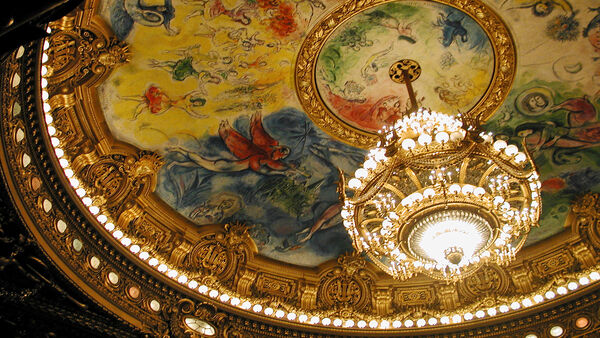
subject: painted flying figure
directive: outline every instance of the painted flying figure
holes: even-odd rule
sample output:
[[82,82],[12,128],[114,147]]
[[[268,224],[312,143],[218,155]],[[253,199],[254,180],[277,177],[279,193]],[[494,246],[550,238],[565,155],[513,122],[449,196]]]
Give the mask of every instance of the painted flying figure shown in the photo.
[[439,13],[437,20],[438,21],[432,25],[435,27],[441,28],[442,34],[439,41],[446,48],[450,47],[453,43],[460,48],[465,48],[476,51],[481,51],[486,44],[487,39],[480,29],[475,29],[472,24],[472,20],[465,20],[465,14],[457,11],[449,11],[445,13]]
[[384,66],[389,64],[386,57],[393,49],[394,45],[392,43],[388,48],[373,54],[369,57],[361,69],[361,75],[364,80],[369,84],[373,84],[377,82],[376,73]]
[[143,95],[127,96],[121,97],[121,99],[139,102],[135,110],[132,120],[137,119],[140,114],[144,112],[148,112],[153,115],[160,115],[172,109],[179,109],[184,111],[193,118],[206,118],[209,116],[202,113],[198,110],[206,104],[206,99],[200,96],[202,94],[197,91],[192,91],[174,100],[159,87],[151,84],[145,91]]
[[[323,210],[319,213],[315,220],[311,225],[296,233],[284,240],[281,246],[275,248],[281,252],[296,250],[304,246],[306,242],[312,239],[317,232],[329,229],[340,225],[342,221],[340,214],[343,205],[338,200],[330,204]],[[326,166],[330,167],[332,157],[345,158],[347,162],[354,163],[360,163],[364,158],[364,154],[357,152],[345,152],[335,148],[326,145],[315,143],[310,146],[309,151],[320,161]],[[331,176],[315,184],[321,187],[325,187],[335,183],[337,176]],[[341,170],[338,168],[333,171],[340,174]],[[315,208],[313,206],[313,212],[316,212]],[[335,177],[333,180],[330,179]]]
[[233,55],[226,54],[225,56],[221,56],[219,51],[212,49],[205,53],[202,48],[201,43],[171,50],[164,50],[163,54],[174,54],[184,58],[191,58],[190,63],[193,65],[206,65],[210,67],[216,67],[224,65],[231,65],[238,57],[247,55],[244,53],[240,53]]
[[580,150],[593,147],[600,145],[600,123],[597,119],[597,111],[593,105],[585,95],[584,97],[568,99],[552,108],[553,112],[563,110],[567,111],[567,124],[565,125],[550,121],[536,122],[529,122],[518,126],[515,130],[516,134],[524,138],[528,148],[534,153],[553,148],[552,159],[556,164],[576,163],[582,158],[575,154]]
[[226,8],[221,0],[188,0],[183,2],[199,7],[187,15],[185,19],[186,21],[197,16],[202,16],[212,20],[219,16],[223,15],[228,17],[234,21],[246,25],[251,24],[251,16],[256,16],[256,11],[255,6],[245,1],[240,4],[236,4],[233,8]]
[[292,0],[293,3],[295,3],[295,14],[308,24],[311,22],[315,11],[318,10],[324,10],[326,7],[322,1],[318,0]]
[[201,83],[209,83],[218,84],[221,82],[221,78],[214,74],[206,70],[197,71],[194,67],[194,61],[192,56],[188,56],[176,61],[160,61],[153,59],[150,60],[150,67],[161,69],[171,74],[173,80],[180,81],[184,81],[187,77],[192,77],[200,80]]
[[403,40],[408,42],[412,44],[416,43],[416,38],[414,34],[413,35],[412,24],[415,22],[406,23],[401,21],[397,18],[385,12],[380,10],[376,10],[366,15],[369,17],[380,25],[384,27],[389,28],[395,31],[398,35],[398,40]]
[[568,121],[570,127],[579,127],[585,124],[592,123],[596,124],[597,113],[595,108],[586,95],[585,97],[567,99],[563,102],[552,108],[551,111],[557,111],[562,109],[568,111],[567,117]]
[[250,131],[251,139],[248,139],[236,130],[225,120],[221,121],[219,128],[219,134],[223,142],[229,151],[236,159],[228,159],[224,158],[214,159],[208,159],[196,153],[187,150],[180,146],[172,147],[169,150],[173,152],[177,152],[187,157],[192,162],[176,162],[175,165],[186,166],[199,166],[211,171],[218,172],[238,172],[250,169],[258,173],[270,175],[279,174],[284,174],[301,173],[291,165],[281,161],[288,156],[290,152],[290,148],[280,144],[265,131],[262,122],[261,114],[257,112],[252,116],[250,124]]
[[163,26],[166,30],[168,35],[175,35],[179,33],[179,29],[171,26],[170,23],[175,16],[175,9],[172,4],[171,0],[142,1],[138,0],[117,0],[112,3],[110,11],[110,19],[112,28],[119,40],[125,40],[133,29],[135,24],[139,24],[149,27],[154,27]]
[[450,18],[451,14],[445,15],[442,13],[440,13],[437,22],[434,26],[442,28],[442,34],[443,34],[441,42],[444,47],[449,47],[455,40],[458,41],[459,37],[461,42],[466,43],[468,40],[468,34],[467,30],[463,27],[462,23],[463,17],[457,20],[455,18],[454,20]]

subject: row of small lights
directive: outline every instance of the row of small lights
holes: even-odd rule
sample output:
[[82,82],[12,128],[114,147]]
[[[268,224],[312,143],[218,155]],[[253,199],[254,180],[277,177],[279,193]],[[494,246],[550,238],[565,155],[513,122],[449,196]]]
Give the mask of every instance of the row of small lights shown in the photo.
[[[351,328],[356,327],[360,328],[383,329],[406,327],[407,328],[415,327],[434,326],[440,324],[454,324],[488,316],[494,316],[498,313],[504,313],[524,307],[528,307],[554,298],[558,295],[564,295],[571,291],[595,281],[600,280],[600,273],[593,271],[579,278],[578,282],[572,281],[567,284],[548,291],[543,295],[536,295],[531,298],[525,298],[518,302],[514,302],[509,305],[502,305],[497,308],[490,308],[485,311],[480,309],[474,313],[469,312],[449,316],[422,318],[417,320],[407,319],[403,321],[399,320],[371,320],[371,321],[335,318],[312,316],[305,314],[298,314],[268,307],[238,297],[234,297],[203,285],[194,280],[188,280],[187,276],[159,261],[159,259],[151,256],[116,227],[94,202],[75,175],[64,152],[60,147],[61,141],[55,136],[57,131],[53,124],[52,108],[48,102],[49,95],[46,89],[48,82],[44,77],[48,71],[46,66],[42,65],[41,70],[42,77],[41,82],[43,105],[48,134],[56,156],[65,174],[74,190],[88,210],[107,231],[124,246],[153,268],[181,284],[187,285],[187,287],[209,297],[242,309],[275,317],[308,324]],[[43,42],[42,64],[47,62],[49,57],[46,52],[49,47],[48,39]],[[158,311],[159,303],[155,300],[149,305],[154,311]],[[72,244],[81,250],[82,243],[76,239]],[[118,280],[118,276],[114,275],[112,280]],[[48,34],[52,30],[48,28]]]

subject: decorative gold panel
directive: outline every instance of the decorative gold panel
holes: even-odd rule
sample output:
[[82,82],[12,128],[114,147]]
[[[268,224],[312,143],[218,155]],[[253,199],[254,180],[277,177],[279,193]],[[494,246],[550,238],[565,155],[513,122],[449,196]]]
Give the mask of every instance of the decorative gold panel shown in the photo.
[[394,293],[394,300],[395,304],[399,307],[416,306],[424,306],[429,305],[433,303],[435,299],[435,290],[431,287],[416,287],[414,288],[406,289],[400,288],[396,289]]
[[542,277],[550,275],[567,270],[571,268],[575,262],[574,258],[569,251],[563,250],[549,255],[543,259],[534,262],[531,266],[533,271],[538,277]]
[[257,277],[255,287],[257,292],[266,296],[273,296],[285,298],[290,298],[294,297],[297,290],[297,284],[294,280],[281,277],[277,275],[262,273]]

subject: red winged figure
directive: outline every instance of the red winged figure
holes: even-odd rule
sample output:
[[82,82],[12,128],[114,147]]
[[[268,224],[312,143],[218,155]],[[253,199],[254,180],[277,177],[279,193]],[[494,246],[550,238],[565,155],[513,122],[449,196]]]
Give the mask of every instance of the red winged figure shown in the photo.
[[198,165],[206,169],[217,172],[235,172],[250,169],[256,172],[267,174],[281,174],[289,172],[297,172],[292,166],[281,161],[289,155],[290,149],[286,146],[281,145],[264,130],[261,114],[258,112],[252,115],[250,126],[250,140],[237,131],[225,120],[221,121],[219,128],[219,134],[228,149],[237,159],[208,159],[196,153],[187,150],[179,146],[170,148],[171,151],[181,153],[188,157],[192,162],[177,162],[176,165],[187,166],[191,166]]

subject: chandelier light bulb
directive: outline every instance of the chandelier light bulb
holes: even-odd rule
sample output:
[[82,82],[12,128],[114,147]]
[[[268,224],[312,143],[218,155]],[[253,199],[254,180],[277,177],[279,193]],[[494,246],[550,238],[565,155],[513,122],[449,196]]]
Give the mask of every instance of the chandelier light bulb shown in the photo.
[[348,186],[352,189],[359,189],[361,187],[362,183],[359,179],[355,178],[353,178],[348,182]]
[[504,151],[507,156],[512,156],[518,153],[518,147],[512,144],[506,147]]
[[367,177],[368,175],[368,170],[364,168],[360,168],[355,171],[355,177],[359,179],[362,179]]
[[372,170],[376,168],[377,168],[377,164],[374,160],[370,159],[369,159],[364,162],[363,166],[365,169]]
[[456,184],[452,184],[448,189],[451,194],[458,194],[461,190],[461,189],[460,185]]
[[435,137],[436,141],[440,143],[444,143],[448,142],[449,138],[449,136],[447,132],[438,132]]
[[435,190],[431,188],[428,188],[423,191],[423,196],[426,198],[430,198],[434,196],[435,196]]
[[418,140],[419,144],[423,145],[427,145],[431,143],[432,141],[432,139],[430,135],[428,134],[421,134],[420,136],[419,134]]
[[474,191],[475,187],[471,185],[464,185],[462,188],[462,192],[464,195],[468,195],[474,193]]
[[502,140],[496,140],[493,145],[494,149],[498,151],[500,151],[506,148],[507,146],[507,145],[506,141]]
[[526,159],[527,159],[525,154],[521,152],[519,152],[515,157],[515,162],[517,163],[521,163],[526,161]]
[[406,150],[409,150],[415,148],[416,144],[414,140],[412,139],[404,139],[402,142],[402,148]]
[[454,142],[457,142],[463,139],[464,138],[464,134],[463,133],[459,131],[455,131],[450,134],[450,140]]

